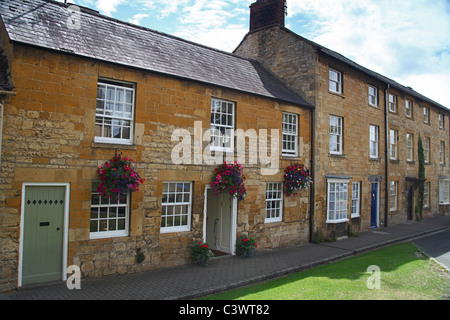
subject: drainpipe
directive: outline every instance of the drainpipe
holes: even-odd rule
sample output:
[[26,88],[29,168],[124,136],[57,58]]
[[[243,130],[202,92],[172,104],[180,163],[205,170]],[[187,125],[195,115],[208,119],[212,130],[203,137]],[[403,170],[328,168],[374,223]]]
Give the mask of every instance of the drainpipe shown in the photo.
[[315,160],[314,162],[315,156],[314,157],[315,150],[314,141],[315,141],[314,137],[315,131],[315,109],[311,109],[311,148],[310,150],[311,158],[310,173],[312,181],[310,189],[310,212],[309,235],[309,242],[312,243],[313,241],[314,220],[315,202],[315,182],[316,184],[315,177]]
[[388,106],[388,91],[391,85],[387,84],[385,91],[384,100],[385,98],[385,213],[384,226],[388,228],[388,214],[389,210],[388,206],[389,200],[389,161],[390,157],[389,148],[389,124],[388,113],[389,115]]
[[0,103],[0,168],[1,170],[2,158],[1,160],[2,152],[2,141],[3,123],[4,111],[4,107],[2,103]]

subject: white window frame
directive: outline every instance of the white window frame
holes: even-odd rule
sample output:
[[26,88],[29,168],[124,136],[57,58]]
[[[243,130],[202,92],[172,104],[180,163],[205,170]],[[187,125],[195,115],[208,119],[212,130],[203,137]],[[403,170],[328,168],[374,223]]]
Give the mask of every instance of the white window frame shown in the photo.
[[430,206],[430,189],[431,185],[429,181],[426,181],[424,184],[424,199],[423,204],[425,208],[429,208]]
[[390,137],[389,141],[390,145],[390,159],[393,160],[397,160],[398,158],[398,131],[393,129],[390,129]]
[[412,118],[413,110],[413,104],[411,100],[405,100],[406,117],[408,118]]
[[424,153],[424,157],[425,163],[430,163],[430,148],[431,142],[430,138],[426,137],[425,136],[423,141]]
[[445,164],[445,154],[446,156],[445,148],[446,150],[445,145],[445,141],[441,141],[440,144],[440,164]]
[[389,111],[393,113],[396,113],[397,111],[397,96],[393,94],[389,93],[388,97],[389,105]]
[[[341,117],[330,115],[330,150],[330,154],[338,155],[342,155],[343,153],[343,118]],[[334,148],[334,142],[336,142],[336,148]]]
[[[164,233],[187,232],[191,230],[192,201],[193,187],[193,183],[188,181],[163,181],[163,188],[161,204],[161,223],[160,232]],[[180,219],[180,225],[176,226],[175,225],[167,226],[167,222],[170,216],[168,209],[171,208],[171,215],[173,218],[173,225],[177,217]],[[189,192],[184,192],[185,185],[189,185]],[[186,216],[186,223],[182,223],[182,216]],[[163,227],[162,220],[166,218],[166,226]],[[187,212],[174,212],[177,211],[183,211],[183,207]],[[181,184],[183,190],[178,189]],[[181,196],[180,200],[177,199]]]
[[370,125],[370,134],[369,141],[370,139],[369,148],[369,154],[371,159],[378,159],[379,155],[379,127],[374,125]]
[[369,85],[368,88],[368,95],[369,105],[374,107],[378,107],[378,90],[376,87]]
[[[118,82],[110,80],[99,79],[97,86],[96,112],[95,123],[95,135],[94,142],[99,143],[103,143],[129,145],[133,145],[134,131],[135,97],[135,87],[132,83]],[[111,133],[112,136],[117,129],[121,137],[124,133],[124,130],[129,129],[129,138],[115,137],[108,137],[106,133],[107,127],[110,127]],[[114,97],[108,97],[108,90],[114,90]],[[105,92],[103,96],[100,93],[100,88],[104,88]],[[100,134],[97,136],[97,131],[100,126]],[[123,91],[123,95],[118,94]],[[131,101],[126,99],[131,97]],[[108,122],[110,122],[110,126],[108,126]],[[110,108],[107,107],[109,104]]]
[[266,182],[266,198],[265,219],[265,223],[269,223],[282,221],[283,211],[283,182]]
[[[130,195],[129,193],[122,199],[116,202],[108,197],[103,197],[100,193],[96,192],[97,186],[101,183],[93,181],[92,186],[91,194],[90,229],[90,239],[99,239],[117,237],[125,237],[129,235],[129,229]],[[105,222],[108,230],[111,222],[115,220],[116,230],[112,231],[100,231],[101,221]],[[91,231],[93,221],[97,221],[97,231]],[[119,220],[124,220],[124,228],[118,229]],[[123,219],[119,219],[119,211],[122,210],[124,215]],[[95,209],[97,212],[97,217],[93,219],[93,213]],[[115,217],[111,215],[114,210],[116,214]],[[102,212],[106,215],[102,217]]]
[[294,157],[298,156],[298,143],[299,121],[299,115],[291,113],[283,112],[282,117],[282,156],[289,156]]
[[407,161],[411,161],[410,162],[414,161],[414,136],[411,134],[407,133],[406,136],[407,155]]
[[330,68],[329,71],[329,88],[330,92],[341,94],[342,94],[342,72],[340,72],[336,70]]
[[327,179],[327,219],[326,223],[338,223],[345,222],[349,221],[347,217],[348,205],[348,186],[349,180],[345,179]]
[[211,124],[210,130],[211,140],[210,149],[211,151],[228,152],[234,152],[235,124],[236,104],[230,101],[213,98],[211,100]]
[[439,128],[441,129],[445,129],[445,119],[444,114],[441,114],[440,112],[439,117]]
[[392,181],[390,182],[389,195],[390,195],[389,202],[390,211],[396,211],[398,208],[398,181]]
[[440,179],[439,182],[439,204],[442,205],[446,205],[450,204],[450,179]]
[[424,107],[423,109],[424,117],[424,123],[429,124],[430,122],[430,109],[428,107]]
[[360,212],[361,194],[361,182],[353,182],[352,185],[352,195],[351,214],[351,218],[356,218],[360,216]]

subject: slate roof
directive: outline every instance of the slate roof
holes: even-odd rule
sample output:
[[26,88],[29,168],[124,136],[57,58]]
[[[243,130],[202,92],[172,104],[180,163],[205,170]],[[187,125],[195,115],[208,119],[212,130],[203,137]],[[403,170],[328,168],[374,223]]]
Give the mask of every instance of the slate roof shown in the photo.
[[419,93],[411,88],[412,87],[405,86],[387,77],[380,74],[360,65],[344,56],[336,52],[316,43],[301,36],[286,28],[277,25],[286,31],[290,33],[304,41],[308,43],[320,54],[324,54],[335,59],[368,75],[382,82],[391,87],[404,92],[409,95],[417,98],[423,101],[431,104],[446,111],[450,111],[450,109],[443,105]]
[[241,58],[235,55],[210,48],[152,30],[134,25],[104,16],[95,11],[81,7],[80,29],[69,29],[67,23],[70,13],[65,4],[49,0],[0,0],[0,14],[12,42],[25,44],[132,67],[236,90],[307,107],[314,107],[292,91],[280,80],[256,62]]
[[379,80],[389,86],[398,90],[402,91],[407,94],[428,103],[446,111],[450,111],[450,109],[419,93],[414,90],[410,87],[405,86],[391,79],[373,71],[364,67],[360,65],[340,54],[336,52],[316,44],[316,50],[344,63],[360,71],[369,75],[374,78]]

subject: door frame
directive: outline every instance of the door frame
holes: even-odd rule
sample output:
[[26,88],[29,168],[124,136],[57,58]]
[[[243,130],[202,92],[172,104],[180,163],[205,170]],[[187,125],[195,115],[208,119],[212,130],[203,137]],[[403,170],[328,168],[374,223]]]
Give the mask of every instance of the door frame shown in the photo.
[[[379,227],[380,219],[379,211],[380,205],[380,182],[376,181],[372,181],[371,183],[370,192],[371,205],[370,216],[370,228],[377,228]],[[373,184],[376,184],[377,186],[377,190],[376,209],[376,226],[372,226],[372,194]]]
[[20,217],[20,237],[19,256],[18,279],[18,287],[22,287],[23,249],[24,226],[25,210],[25,197],[26,187],[65,187],[65,192],[64,215],[63,220],[64,224],[63,229],[63,234],[62,275],[62,281],[67,281],[67,270],[68,248],[69,218],[70,196],[70,183],[46,183],[24,182],[22,185],[21,214]]
[[[236,247],[236,240],[237,218],[237,200],[235,197],[232,201],[231,221],[230,240],[231,255],[235,255],[236,250],[235,245]],[[205,188],[204,195],[204,204],[203,227],[203,242],[206,242],[206,238],[207,212],[207,196],[208,190],[212,189],[210,185],[207,184]]]

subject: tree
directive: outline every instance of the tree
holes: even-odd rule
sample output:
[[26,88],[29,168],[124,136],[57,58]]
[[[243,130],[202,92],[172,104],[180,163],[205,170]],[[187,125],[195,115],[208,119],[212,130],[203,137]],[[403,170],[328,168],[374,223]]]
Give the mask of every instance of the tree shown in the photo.
[[424,195],[425,175],[425,165],[424,152],[423,145],[421,137],[419,132],[418,148],[419,168],[418,176],[419,182],[419,193],[417,201],[416,214],[416,216],[417,220],[421,220],[423,216]]

